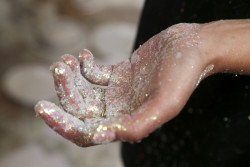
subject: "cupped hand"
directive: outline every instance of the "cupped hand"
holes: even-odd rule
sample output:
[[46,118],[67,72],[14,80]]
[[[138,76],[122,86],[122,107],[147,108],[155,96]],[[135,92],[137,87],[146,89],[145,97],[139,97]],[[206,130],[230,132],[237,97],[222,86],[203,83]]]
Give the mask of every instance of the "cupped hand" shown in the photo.
[[131,58],[115,65],[98,65],[94,61],[93,55],[87,49],[80,52],[78,59],[70,55],[64,55],[61,61],[54,64],[51,68],[53,75],[57,94],[60,102],[60,107],[48,101],[40,101],[35,107],[36,112],[50,127],[63,136],[80,146],[84,147],[99,144],[106,143],[117,140],[123,140],[132,142],[139,141],[157,128],[177,115],[185,104],[193,91],[202,79],[209,74],[213,70],[213,66],[207,57],[203,55],[202,48],[203,42],[199,35],[201,25],[195,24],[178,24],[163,31],[150,39],[133,53]]

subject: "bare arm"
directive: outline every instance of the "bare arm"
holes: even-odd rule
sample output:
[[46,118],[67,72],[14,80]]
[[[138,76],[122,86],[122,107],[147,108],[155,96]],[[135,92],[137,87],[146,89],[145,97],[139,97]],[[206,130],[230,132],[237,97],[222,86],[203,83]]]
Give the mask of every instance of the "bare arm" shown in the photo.
[[238,73],[249,74],[250,70],[250,40],[250,20],[234,20],[222,21],[224,20],[210,23],[202,25],[200,33],[200,37],[204,39],[204,43],[202,47],[203,49],[204,56],[212,57],[210,61],[215,64],[215,72],[229,72]]

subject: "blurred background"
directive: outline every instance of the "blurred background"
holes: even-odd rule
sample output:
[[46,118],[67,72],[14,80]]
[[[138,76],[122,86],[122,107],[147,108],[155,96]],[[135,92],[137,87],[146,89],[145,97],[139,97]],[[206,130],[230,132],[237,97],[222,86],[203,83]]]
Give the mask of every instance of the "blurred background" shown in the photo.
[[0,0],[0,73],[1,85],[0,94],[0,167],[50,167],[54,166],[67,167],[123,167],[120,155],[120,143],[118,142],[102,146],[98,146],[87,148],[80,148],[62,138],[45,125],[43,121],[35,116],[33,109],[34,104],[39,100],[44,99],[58,103],[53,85],[53,80],[48,67],[54,62],[58,61],[63,54],[68,53],[78,56],[78,53],[84,48],[91,50],[98,62],[108,64],[113,64],[125,59],[131,54],[141,10],[143,6],[143,0]]

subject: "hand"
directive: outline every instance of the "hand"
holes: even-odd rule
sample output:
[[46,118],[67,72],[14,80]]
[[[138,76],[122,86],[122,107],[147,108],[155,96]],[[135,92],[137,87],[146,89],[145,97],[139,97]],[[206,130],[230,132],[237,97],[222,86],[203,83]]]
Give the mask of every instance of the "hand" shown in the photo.
[[[133,53],[132,57],[116,65],[99,65],[94,62],[93,55],[87,50],[83,50],[80,54],[78,60],[70,55],[64,55],[61,61],[54,64],[51,68],[54,78],[56,91],[60,101],[61,107],[46,101],[41,101],[35,106],[35,110],[38,115],[45,120],[48,125],[61,135],[80,146],[88,146],[105,143],[116,140],[135,141],[139,141],[157,128],[177,115],[185,104],[193,91],[202,79],[209,74],[211,74],[214,66],[210,63],[211,58],[204,55],[202,51],[203,45],[202,40],[199,35],[201,26],[197,24],[178,24],[163,31],[150,39]],[[95,84],[93,87],[89,82]]]

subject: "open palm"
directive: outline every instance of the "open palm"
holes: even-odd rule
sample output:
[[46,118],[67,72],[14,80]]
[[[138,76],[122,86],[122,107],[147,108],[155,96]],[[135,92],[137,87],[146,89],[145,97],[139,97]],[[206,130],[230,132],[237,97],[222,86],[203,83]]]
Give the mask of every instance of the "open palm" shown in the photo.
[[37,114],[45,120],[47,124],[60,134],[80,146],[89,146],[109,142],[115,140],[138,141],[163,124],[178,114],[201,79],[207,74],[201,71],[209,72],[212,68],[212,65],[205,69],[206,65],[200,55],[198,47],[200,40],[198,35],[199,25],[195,24],[179,24],[165,30],[153,37],[133,53],[131,58],[115,65],[99,65],[94,62],[93,55],[87,50],[83,50],[80,54],[78,60],[70,55],[64,55],[61,61],[54,64],[51,68],[54,78],[56,91],[60,101],[61,107],[46,101],[40,101],[35,107]]

